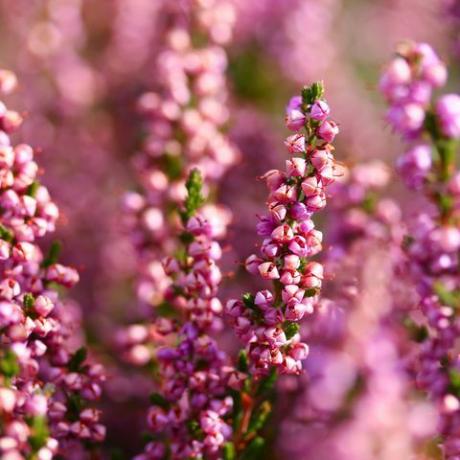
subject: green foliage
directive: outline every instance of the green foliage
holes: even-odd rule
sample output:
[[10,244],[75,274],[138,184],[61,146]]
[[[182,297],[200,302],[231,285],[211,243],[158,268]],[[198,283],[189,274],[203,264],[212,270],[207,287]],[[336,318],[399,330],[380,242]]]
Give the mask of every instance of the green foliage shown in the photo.
[[423,325],[419,325],[417,324],[409,318],[404,319],[404,325],[408,332],[412,340],[418,343],[422,342],[428,338],[428,332],[427,328]]
[[190,434],[193,438],[198,439],[203,439],[204,437],[204,433],[200,426],[199,422],[195,420],[189,420],[187,423],[187,427]]
[[297,322],[285,321],[283,325],[283,329],[285,333],[288,340],[295,336],[299,331],[300,330],[300,326]]
[[246,307],[253,309],[255,305],[255,298],[253,294],[249,293],[245,293],[242,297],[242,300]]
[[263,401],[257,410],[253,413],[249,424],[248,429],[246,434],[249,435],[254,433],[258,433],[264,426],[268,419],[271,413],[272,408],[269,401]]
[[85,347],[81,347],[73,354],[69,361],[68,365],[69,371],[74,372],[78,372],[85,361],[87,357],[87,351]]
[[0,238],[8,242],[10,242],[13,240],[13,236],[12,232],[2,225],[0,223]]
[[172,305],[165,301],[159,305],[155,308],[155,312],[158,316],[166,318],[173,318],[178,316],[178,312]]
[[246,350],[240,350],[238,358],[238,370],[242,372],[247,372],[248,370],[248,356]]
[[39,416],[35,416],[29,421],[29,425],[31,429],[31,434],[29,437],[29,441],[34,451],[38,451],[42,447],[44,446],[49,436],[49,432],[47,422],[45,417]]
[[452,308],[457,309],[460,307],[460,290],[454,290],[452,291],[448,290],[444,284],[440,282],[434,282],[434,290],[439,299],[441,303]]
[[43,267],[46,268],[54,264],[58,261],[59,256],[61,252],[62,244],[58,241],[54,241],[51,245],[47,255],[42,264]]
[[316,82],[309,86],[305,86],[302,90],[302,100],[304,104],[310,105],[324,96],[324,86],[323,82]]
[[277,377],[276,370],[273,366],[270,371],[269,375],[260,381],[257,392],[257,396],[261,396],[271,391],[273,388],[276,382]]
[[305,296],[308,297],[314,297],[317,293],[317,289],[313,288],[310,288],[305,290]]
[[198,169],[193,169],[190,173],[187,182],[186,181],[187,195],[184,205],[184,209],[181,213],[181,217],[184,224],[195,214],[197,210],[201,207],[205,200],[202,194],[202,189],[203,183],[201,174]]
[[459,398],[460,395],[460,371],[456,369],[450,369],[449,372],[449,391]]
[[236,458],[236,452],[234,444],[232,442],[228,442],[224,444],[223,451],[223,459],[226,460],[235,460]]
[[149,398],[151,404],[162,408],[166,410],[169,408],[169,402],[160,394],[155,392],[151,394]]
[[243,453],[241,458],[244,460],[257,460],[262,458],[263,451],[265,446],[265,440],[261,437],[255,437],[251,442]]
[[75,393],[68,394],[67,401],[68,416],[69,420],[74,421],[79,420],[80,414],[83,408],[83,401],[80,395]]
[[40,184],[38,181],[31,182],[33,183],[29,185],[26,191],[26,194],[32,197],[35,197],[38,190],[40,186]]
[[26,293],[23,300],[24,306],[27,309],[29,309],[33,307],[35,302],[34,296],[32,294],[28,293]]
[[6,350],[0,359],[0,374],[4,376],[5,378],[9,379],[20,373],[20,369],[16,354],[10,350]]

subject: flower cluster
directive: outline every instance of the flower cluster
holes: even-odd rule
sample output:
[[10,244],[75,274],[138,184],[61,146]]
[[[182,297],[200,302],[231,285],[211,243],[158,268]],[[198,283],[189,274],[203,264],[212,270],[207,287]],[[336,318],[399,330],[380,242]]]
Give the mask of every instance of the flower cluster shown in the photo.
[[[458,181],[460,176],[456,169],[455,161],[457,142],[460,137],[460,95],[448,94],[433,100],[431,90],[446,83],[447,70],[432,49],[427,44],[408,44],[401,49],[390,65],[382,80],[384,94],[391,105],[390,112],[401,110],[410,117],[393,118],[395,129],[413,142],[409,150],[399,162],[403,177],[409,186],[420,189],[427,197],[434,209],[417,216],[409,225],[409,236],[405,245],[409,266],[421,298],[420,307],[424,320],[420,326],[426,331],[420,345],[416,368],[418,385],[426,390],[437,404],[441,415],[440,433],[444,436],[443,445],[446,458],[457,458],[460,453],[458,432],[460,427],[460,406],[458,380],[458,360],[454,351],[460,325],[455,311],[459,304],[460,280],[458,267],[460,244],[460,233],[458,207]],[[400,106],[398,101],[405,98],[409,101]]]
[[283,373],[300,373],[301,361],[307,357],[308,346],[300,341],[299,324],[305,314],[312,313],[316,295],[320,290],[323,278],[323,266],[317,262],[308,259],[321,251],[322,232],[316,230],[311,215],[326,206],[325,187],[334,181],[335,167],[331,143],[338,131],[337,125],[329,119],[329,107],[323,98],[323,86],[318,82],[309,87],[305,87],[301,96],[292,98],[287,107],[286,126],[296,133],[286,139],[285,144],[292,157],[286,161],[286,171],[270,170],[264,177],[270,191],[267,205],[269,213],[260,218],[257,229],[258,234],[264,237],[259,255],[251,255],[245,262],[248,271],[274,283],[274,290],[262,290],[253,295],[245,295],[242,300],[230,300],[226,307],[228,317],[237,334],[246,344],[252,372],[257,376],[266,375],[273,366]]
[[416,43],[408,42],[400,45],[397,56],[392,60],[383,74],[380,83],[380,88],[389,104],[387,118],[394,130],[409,139],[416,137],[423,131],[426,115],[426,110],[431,101],[433,90],[444,85],[447,78],[447,71],[445,66],[430,46],[425,43]]
[[[170,210],[183,200],[185,195],[184,183],[190,170],[196,167],[203,173],[206,184],[210,186],[223,176],[237,158],[237,151],[221,131],[228,120],[227,95],[225,76],[227,57],[222,45],[230,40],[234,15],[231,5],[222,0],[205,1],[201,0],[188,0],[184,2],[165,2],[163,14],[168,18],[168,26],[164,37],[165,47],[158,52],[156,70],[158,78],[156,91],[143,94],[139,101],[139,109],[145,120],[146,135],[141,152],[135,157],[134,161],[143,193],[129,193],[124,202],[127,213],[128,226],[132,229],[132,239],[138,252],[141,266],[137,289],[139,301],[148,307],[161,305],[163,291],[168,283],[159,266],[158,260],[173,251],[176,241],[171,236],[177,228],[177,223],[171,215]],[[223,234],[230,217],[226,208],[208,205],[203,211],[213,221],[222,221],[219,230]]]
[[[222,305],[216,295],[222,275],[216,263],[221,256],[221,248],[213,238],[211,224],[195,211],[201,206],[199,173],[194,169],[187,184],[188,196],[182,216],[184,227],[181,238],[185,243],[184,251],[178,257],[165,259],[163,265],[171,283],[166,290],[164,309],[168,309],[175,319],[158,318],[156,322],[157,333],[164,338],[157,350],[159,389],[151,398],[153,404],[148,413],[148,424],[156,439],[147,445],[144,453],[135,458],[139,460],[162,460],[168,451],[174,459],[217,458],[225,441],[231,436],[232,429],[225,419],[231,412],[233,401],[228,394],[228,385],[230,378],[236,385],[238,379],[225,354],[208,334],[218,326],[222,312]],[[175,337],[174,345],[168,344],[168,338]]]
[[[58,246],[54,244],[46,257],[35,241],[54,231],[60,213],[47,190],[38,180],[39,167],[35,161],[33,148],[25,144],[12,145],[9,135],[19,127],[22,121],[21,115],[0,103],[0,310],[0,421],[0,452],[3,459],[37,458],[43,460],[50,459],[56,454],[63,454],[68,446],[78,440],[90,443],[104,439],[105,429],[99,422],[99,411],[87,406],[88,401],[97,400],[101,393],[100,384],[104,377],[101,366],[87,364],[85,349],[74,350],[71,343],[75,342],[78,325],[78,313],[72,303],[61,299],[55,285],[69,287],[75,284],[79,277],[76,271],[57,262]],[[4,93],[10,92],[16,84],[15,75],[3,69],[0,73],[0,90]]]

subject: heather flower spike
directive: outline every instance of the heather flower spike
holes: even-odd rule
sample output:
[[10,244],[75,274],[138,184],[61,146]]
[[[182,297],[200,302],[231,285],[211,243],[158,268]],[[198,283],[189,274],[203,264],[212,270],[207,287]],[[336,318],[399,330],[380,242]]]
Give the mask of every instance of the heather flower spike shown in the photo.
[[286,126],[295,133],[286,139],[285,144],[290,155],[285,171],[275,170],[268,171],[263,177],[269,189],[266,215],[260,217],[257,227],[258,234],[263,237],[259,254],[251,255],[246,261],[246,268],[252,274],[270,282],[271,286],[255,293],[246,293],[239,299],[229,300],[226,305],[227,318],[244,345],[240,358],[239,371],[248,373],[242,388],[235,398],[234,433],[230,451],[243,452],[251,458],[263,449],[265,441],[259,434],[271,412],[270,392],[278,374],[301,374],[302,362],[308,356],[308,345],[301,340],[300,325],[302,320],[313,312],[323,280],[323,266],[310,258],[321,251],[322,232],[316,230],[311,216],[326,205],[326,187],[334,181],[336,169],[331,141],[338,132],[338,127],[329,117],[329,108],[323,97],[324,91],[322,82],[303,88],[302,95],[291,98],[286,111]]
[[[162,271],[160,262],[163,257],[174,252],[178,223],[176,214],[169,211],[182,204],[185,197],[185,183],[191,170],[197,168],[201,171],[206,192],[214,190],[221,179],[238,158],[238,152],[225,133],[225,126],[229,117],[225,73],[227,65],[227,55],[223,45],[231,39],[234,14],[232,5],[223,0],[201,1],[188,1],[182,2],[163,2],[160,9],[165,25],[162,35],[162,45],[156,56],[156,79],[152,91],[143,94],[138,101],[138,108],[144,122],[144,137],[141,151],[134,156],[134,164],[140,191],[126,194],[123,204],[125,209],[124,218],[138,256],[138,273],[136,277],[136,289],[143,316],[149,317],[153,310],[162,305],[164,289],[168,282]],[[221,226],[213,226],[219,237],[224,236],[232,214],[226,207],[209,202],[201,211],[210,220],[220,221]],[[138,343],[126,353],[128,360],[141,364],[148,360],[148,351],[144,343]],[[193,39],[200,36],[199,44]]]
[[460,454],[460,403],[458,389],[459,363],[456,350],[456,339],[459,333],[458,311],[460,294],[459,252],[460,248],[459,199],[458,179],[460,175],[456,165],[460,135],[460,95],[448,94],[433,99],[432,90],[445,84],[447,77],[447,69],[430,46],[422,43],[409,43],[402,46],[382,77],[382,90],[390,106],[389,113],[412,113],[415,108],[419,113],[416,129],[408,129],[407,118],[389,117],[393,125],[410,143],[409,150],[397,163],[407,186],[420,190],[433,205],[434,211],[419,214],[409,225],[410,233],[406,241],[405,248],[410,268],[420,296],[420,311],[424,320],[422,326],[426,332],[422,337],[417,356],[417,385],[426,390],[437,405],[441,420],[439,427],[445,459],[458,459]]
[[184,246],[175,258],[167,258],[164,262],[164,269],[171,283],[166,291],[166,301],[175,319],[159,318],[154,325],[158,335],[165,339],[157,343],[156,358],[158,365],[158,391],[151,396],[152,405],[148,412],[148,422],[152,435],[152,441],[148,443],[143,453],[137,456],[135,460],[162,459],[167,455],[176,459],[208,459],[221,458],[225,443],[231,438],[232,428],[229,423],[233,406],[229,385],[237,386],[239,373],[230,366],[226,355],[209,334],[220,327],[222,306],[216,295],[221,276],[217,263],[221,253],[219,244],[212,239],[211,225],[200,213],[200,208],[203,203],[201,175],[198,170],[192,170],[187,181],[187,195],[181,212],[183,227],[180,238]]
[[[100,365],[89,363],[85,348],[76,349],[76,333],[79,327],[78,314],[73,303],[63,299],[55,285],[69,287],[78,282],[78,272],[58,262],[59,244],[54,243],[46,256],[38,244],[39,239],[55,230],[59,212],[48,191],[39,181],[37,164],[34,159],[34,150],[27,144],[12,145],[9,135],[17,129],[22,121],[20,115],[0,104],[0,247],[0,341],[2,345],[0,352],[0,457],[6,459],[30,459],[47,460],[57,456],[69,459],[70,452],[83,458],[87,448],[93,449],[105,437],[105,427],[99,423],[99,411],[92,407],[92,402],[100,397],[104,374]],[[15,80],[9,72],[0,71],[0,91],[9,93]]]
[[274,369],[281,373],[300,374],[302,361],[308,356],[308,346],[300,340],[300,320],[312,313],[322,284],[323,276],[323,266],[310,258],[321,251],[322,234],[314,226],[312,215],[326,206],[326,187],[334,181],[335,166],[331,142],[338,131],[338,127],[329,117],[329,108],[323,97],[324,89],[322,83],[315,83],[302,91],[302,96],[293,97],[287,106],[286,125],[296,133],[287,138],[285,143],[291,156],[286,162],[286,171],[271,170],[264,177],[269,189],[267,208],[269,213],[259,219],[258,232],[263,238],[259,255],[251,255],[246,262],[247,269],[252,273],[272,282],[272,288],[243,296],[242,300],[230,300],[226,307],[227,315],[237,334],[246,344],[250,371],[256,379],[267,375]]

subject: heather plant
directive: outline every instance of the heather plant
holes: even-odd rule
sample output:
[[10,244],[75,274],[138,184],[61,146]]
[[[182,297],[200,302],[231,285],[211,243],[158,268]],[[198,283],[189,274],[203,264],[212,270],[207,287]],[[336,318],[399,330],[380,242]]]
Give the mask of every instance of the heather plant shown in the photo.
[[456,158],[460,136],[460,96],[456,93],[433,96],[433,90],[445,85],[448,71],[432,48],[428,44],[408,42],[401,45],[396,56],[388,66],[381,79],[381,89],[389,105],[388,118],[394,129],[404,137],[409,144],[407,152],[399,159],[397,165],[403,179],[409,188],[416,190],[426,198],[425,209],[409,220],[409,232],[404,245],[409,266],[420,297],[419,313],[423,316],[418,325],[425,333],[421,337],[416,360],[414,365],[416,386],[427,392],[436,405],[440,416],[439,429],[440,443],[445,458],[457,458],[460,453],[458,433],[460,408],[458,388],[458,359],[456,349],[456,338],[458,334],[458,320],[457,316],[459,284],[458,253],[460,246],[460,234],[457,202],[459,173],[456,164]]
[[[60,294],[61,287],[70,287],[79,281],[78,271],[58,263],[59,247],[55,242],[46,255],[38,244],[39,239],[54,231],[60,213],[46,187],[40,183],[38,165],[34,158],[34,150],[27,144],[12,144],[10,136],[22,123],[21,115],[0,103],[0,155],[1,159],[0,228],[1,232],[0,331],[0,449],[2,458],[9,459],[35,458],[43,460],[59,455],[69,458],[76,452],[94,448],[105,436],[105,427],[99,423],[99,411],[91,404],[100,397],[104,373],[101,366],[88,361],[85,347],[77,348],[80,338],[78,306]],[[3,69],[0,73],[0,90],[4,95],[16,87],[16,76]]]
[[[134,164],[142,191],[126,194],[124,201],[127,225],[131,229],[132,241],[138,253],[140,269],[137,285],[137,294],[145,312],[150,313],[152,308],[161,304],[163,287],[167,284],[159,261],[165,256],[173,252],[176,242],[174,235],[178,222],[175,214],[171,210],[184,199],[186,177],[195,166],[201,170],[207,190],[215,184],[236,161],[237,151],[223,133],[223,128],[228,119],[227,92],[224,74],[226,66],[226,55],[222,45],[230,39],[233,16],[231,5],[221,1],[209,2],[195,1],[184,2],[184,10],[180,5],[171,3],[165,4],[163,13],[168,19],[168,26],[164,33],[164,48],[157,53],[157,90],[141,96],[138,105],[145,119],[146,134],[142,150],[134,159]],[[219,237],[224,236],[231,214],[221,206],[209,205],[201,211],[210,219],[221,223],[215,227]]]
[[418,443],[434,432],[433,408],[424,401],[417,399],[410,385],[411,381],[402,365],[408,342],[401,319],[403,315],[398,299],[402,298],[409,308],[414,300],[409,289],[404,289],[408,279],[401,267],[402,252],[401,245],[404,233],[401,211],[394,201],[384,196],[384,191],[390,181],[390,170],[381,162],[376,160],[346,168],[341,165],[341,174],[329,190],[332,197],[327,218],[326,252],[323,259],[326,279],[330,279],[310,321],[304,326],[303,337],[310,345],[310,355],[305,364],[305,374],[294,383],[289,381],[281,382],[280,391],[282,395],[278,410],[282,417],[278,447],[283,455],[296,459],[304,459],[304,452],[314,448],[316,459],[340,458],[345,459],[370,459],[409,458],[415,454]]
[[217,264],[222,252],[220,246],[213,238],[212,224],[199,213],[203,203],[201,174],[193,169],[186,184],[187,196],[180,212],[182,228],[179,238],[184,246],[178,250],[177,257],[168,257],[163,262],[165,273],[168,277],[169,284],[165,292],[165,303],[162,308],[170,311],[157,319],[153,326],[156,332],[156,358],[158,365],[156,376],[159,390],[151,395],[152,406],[148,413],[148,424],[153,436],[152,441],[147,444],[144,453],[135,458],[140,460],[164,458],[168,455],[176,459],[197,458],[220,458],[224,444],[230,438],[232,430],[228,420],[232,410],[233,402],[228,390],[230,384],[238,385],[238,375],[229,364],[228,358],[209,333],[220,328],[222,306],[216,294],[222,276]]

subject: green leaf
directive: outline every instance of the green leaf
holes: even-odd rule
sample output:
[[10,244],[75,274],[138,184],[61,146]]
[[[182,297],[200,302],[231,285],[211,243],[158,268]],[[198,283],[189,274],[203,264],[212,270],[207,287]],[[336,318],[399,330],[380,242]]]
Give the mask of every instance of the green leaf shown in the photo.
[[433,287],[435,292],[439,299],[441,303],[452,308],[457,309],[460,307],[460,291],[458,290],[451,291],[446,288],[441,282],[435,282]]
[[46,268],[56,263],[58,260],[61,250],[62,244],[58,241],[54,241],[51,245],[48,254],[42,263],[42,267]]
[[242,458],[242,460],[257,460],[262,457],[261,456],[263,452],[264,446],[265,448],[265,441],[261,436],[257,437],[251,442],[243,453]]
[[238,370],[246,373],[248,370],[248,356],[246,350],[240,350],[238,358]]
[[184,205],[184,209],[181,213],[182,221],[185,223],[191,218],[202,205],[205,201],[202,195],[202,189],[203,183],[201,174],[198,169],[193,169],[190,173],[188,179],[186,183],[187,192],[188,192]]
[[257,396],[260,396],[272,390],[276,382],[277,376],[276,370],[273,366],[270,371],[269,375],[264,378],[260,381],[259,386],[257,390]]
[[173,155],[166,153],[163,157],[162,162],[163,160],[163,169],[166,173],[169,179],[173,181],[178,179],[181,177],[183,169],[182,159],[182,155]]
[[44,446],[49,436],[49,432],[47,422],[45,417],[41,416],[34,416],[29,423],[31,430],[31,434],[29,437],[29,441],[34,451],[38,451],[42,447]]
[[172,305],[165,301],[166,302],[163,302],[155,308],[155,312],[158,316],[166,318],[173,318],[178,316],[178,312]]
[[299,331],[300,329],[300,325],[296,322],[286,321],[283,325],[283,329],[285,333],[288,340],[295,336]]
[[319,99],[323,98],[324,94],[324,86],[323,82],[316,82],[309,86],[305,86],[302,90],[302,100],[304,104],[310,105]]
[[303,294],[307,297],[314,297],[318,293],[317,289],[314,288],[310,288],[305,290],[305,294]]
[[263,428],[269,417],[271,413],[272,407],[269,401],[263,401],[257,411],[253,413],[246,434],[248,435],[253,433],[257,433]]
[[1,374],[8,379],[13,377],[19,373],[20,369],[17,357],[14,352],[10,350],[6,350],[4,354],[0,360],[0,374]]
[[180,241],[185,244],[189,244],[193,242],[195,238],[193,234],[189,232],[182,232],[179,237]]
[[234,444],[232,442],[228,442],[224,444],[223,451],[223,459],[226,460],[235,460],[236,458],[236,452]]
[[450,369],[449,372],[449,391],[453,393],[456,397],[460,396],[460,371],[456,369]]
[[362,203],[362,207],[365,212],[369,214],[373,213],[375,210],[378,199],[377,195],[374,193],[368,193],[365,197]]
[[40,183],[37,181],[35,181],[27,187],[26,194],[32,197],[35,197],[38,190],[40,186]]
[[198,439],[203,439],[204,435],[204,433],[198,421],[194,420],[189,420],[187,423],[187,427],[190,434],[193,438]]
[[406,318],[403,323],[409,334],[412,340],[418,343],[425,341],[428,337],[428,329],[423,325],[419,325],[417,324],[409,318]]
[[23,302],[25,307],[28,309],[32,308],[34,306],[35,300],[34,296],[32,294],[28,293],[27,292],[24,296]]
[[243,394],[239,391],[234,390],[230,390],[230,394],[231,394],[233,400],[232,421],[232,426],[234,431],[236,431],[240,425],[243,417],[242,403],[241,398],[241,394]]
[[13,239],[13,233],[5,227],[4,226],[0,224],[0,238],[8,242],[11,242]]
[[78,372],[85,361],[87,357],[87,351],[85,347],[81,347],[73,354],[69,361],[68,365],[69,371],[74,372]]
[[81,411],[83,410],[83,401],[80,395],[75,393],[68,394],[67,401],[68,416],[69,420],[74,421],[79,420]]
[[161,394],[155,392],[151,394],[149,398],[152,405],[155,405],[160,407],[166,410],[168,409],[170,404],[169,403]]
[[249,293],[245,293],[242,297],[242,300],[246,307],[253,309],[255,305],[255,297],[253,294]]

